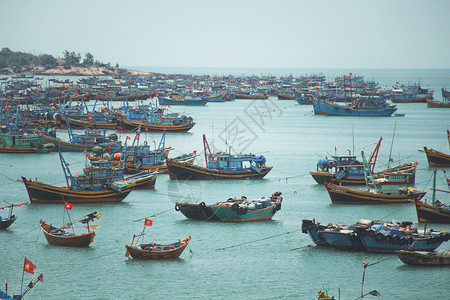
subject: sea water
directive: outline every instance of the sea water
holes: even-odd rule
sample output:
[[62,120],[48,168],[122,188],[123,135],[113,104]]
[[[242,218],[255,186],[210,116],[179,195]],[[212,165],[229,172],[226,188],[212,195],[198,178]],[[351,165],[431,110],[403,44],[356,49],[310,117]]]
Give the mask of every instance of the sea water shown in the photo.
[[[362,151],[369,157],[379,139],[383,137],[376,169],[386,168],[391,152],[391,165],[419,161],[415,187],[425,189],[431,198],[432,176],[434,169],[428,166],[423,146],[450,153],[445,131],[450,128],[450,109],[427,108],[426,104],[397,104],[398,110],[405,117],[332,117],[313,115],[312,105],[300,105],[290,100],[279,100],[273,97],[266,100],[240,100],[222,103],[209,103],[204,107],[174,107],[170,110],[194,117],[196,124],[188,133],[167,133],[166,146],[173,146],[170,157],[196,150],[200,155],[194,164],[204,165],[202,134],[206,135],[211,149],[234,153],[255,153],[266,157],[268,165],[274,168],[263,180],[174,181],[167,175],[158,175],[155,190],[135,190],[121,203],[99,204],[75,204],[70,213],[72,221],[96,210],[103,217],[92,224],[100,226],[89,248],[71,248],[48,245],[39,228],[39,220],[62,226],[63,206],[56,204],[31,204],[14,209],[18,219],[8,230],[0,232],[0,279],[7,278],[9,293],[19,293],[25,256],[36,265],[36,276],[25,273],[25,284],[43,272],[45,284],[40,283],[27,295],[27,299],[170,299],[174,298],[203,299],[313,299],[324,285],[329,286],[329,293],[344,299],[355,299],[360,295],[364,261],[371,265],[366,269],[364,292],[376,290],[386,299],[443,299],[441,295],[448,293],[449,267],[416,267],[403,264],[395,254],[350,252],[318,247],[300,230],[302,219],[313,219],[324,224],[342,222],[350,224],[362,219],[411,220],[419,229],[414,204],[376,205],[333,205],[324,186],[317,184],[310,175],[320,158],[353,153],[359,157]],[[272,220],[252,223],[204,222],[187,219],[173,208],[176,202],[203,202],[210,204],[233,197],[245,196],[250,200],[269,196],[278,191],[282,192],[283,204]],[[26,190],[22,182],[17,181],[21,176],[60,186],[66,185],[58,153],[20,155],[0,154],[0,207],[8,205],[2,201],[14,203],[29,202]],[[153,225],[145,228],[144,242],[170,243],[190,235],[193,239],[179,259],[164,261],[142,261],[125,258],[125,245],[131,243],[133,235],[144,230],[144,218],[153,219]],[[439,100],[441,87],[450,85],[450,70],[353,70],[354,74],[360,74],[386,85],[419,81],[422,87],[434,89]],[[86,162],[85,153],[63,153],[73,174],[81,172]],[[140,138],[152,145],[159,142],[162,134],[144,132]],[[434,224],[427,227],[450,232],[450,225]],[[445,189],[441,167],[438,171],[438,188]],[[345,74],[349,70],[328,70],[325,76]],[[448,194],[437,193],[440,200],[450,203]],[[123,141],[134,133],[123,133],[118,136]],[[79,234],[86,230],[79,224],[76,229]],[[450,249],[448,241],[438,249]],[[293,70],[282,70],[277,76],[287,74]],[[63,130],[58,130],[58,136],[67,137]],[[215,73],[223,74],[219,68]]]

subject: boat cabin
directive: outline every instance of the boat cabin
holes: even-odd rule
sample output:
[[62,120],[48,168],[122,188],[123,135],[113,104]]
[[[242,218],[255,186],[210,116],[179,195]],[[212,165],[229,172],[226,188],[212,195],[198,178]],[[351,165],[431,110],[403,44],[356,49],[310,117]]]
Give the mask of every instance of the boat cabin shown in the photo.
[[264,156],[260,155],[259,156],[252,154],[246,154],[232,155],[224,152],[221,152],[206,156],[208,159],[208,169],[215,169],[227,171],[241,171],[245,169],[253,169],[257,171],[265,167],[266,160]]

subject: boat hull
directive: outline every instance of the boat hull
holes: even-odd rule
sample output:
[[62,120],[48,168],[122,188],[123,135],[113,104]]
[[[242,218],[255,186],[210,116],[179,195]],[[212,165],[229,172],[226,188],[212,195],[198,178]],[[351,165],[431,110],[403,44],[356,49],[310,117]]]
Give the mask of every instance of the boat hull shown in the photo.
[[190,240],[180,241],[180,246],[174,249],[157,251],[146,250],[140,249],[136,247],[125,245],[127,252],[131,255],[133,259],[150,260],[173,259],[177,258],[181,255],[188,244]]
[[325,183],[328,192],[331,199],[332,203],[337,204],[385,204],[406,203],[421,199],[427,192],[421,191],[417,193],[409,193],[398,195],[380,194],[338,186],[333,184],[329,184]]
[[77,152],[92,151],[93,148],[98,145],[78,144],[62,141],[59,139],[43,135],[42,136],[41,134],[40,139],[42,143],[52,143],[56,146],[52,149],[55,151],[72,152]]
[[259,173],[251,169],[249,169],[237,172],[228,172],[217,170],[213,170],[205,168],[188,163],[175,161],[171,159],[167,159],[166,161],[170,178],[171,179],[198,180],[230,179],[260,179],[267,175],[273,167],[267,167],[261,170],[261,172]]
[[8,228],[14,223],[17,218],[18,217],[13,217],[15,218],[2,219],[0,222],[0,230],[4,230]]
[[450,210],[419,201],[415,201],[415,205],[418,218],[418,222],[433,223],[443,223],[450,224]]
[[318,233],[331,247],[343,250],[358,251],[365,251],[364,245],[362,243],[360,239],[356,234],[352,233],[345,233],[329,231],[319,231]]
[[427,100],[427,107],[432,108],[450,108],[450,102],[440,102],[432,100]]
[[394,106],[390,106],[380,109],[355,109],[351,107],[325,101],[313,100],[313,105],[314,113],[319,115],[334,116],[360,116],[381,117],[385,117],[390,116],[398,109]]
[[176,203],[175,208],[176,211],[179,211],[185,216],[189,219],[196,220],[204,221],[209,220],[219,220],[219,219],[214,213],[212,209],[203,202],[202,202],[198,204],[184,203]]
[[368,235],[368,230],[358,233],[358,234],[366,250],[372,252],[384,252],[391,253],[400,250],[423,251],[432,251],[439,247],[444,241],[444,240],[448,240],[448,237],[444,237],[444,235],[423,237],[424,238],[414,238],[404,239],[398,235],[390,235],[392,234],[385,235],[379,232],[372,235]]
[[275,206],[273,205],[263,209],[253,210],[246,209],[240,210],[233,210],[231,206],[226,207],[220,206],[211,205],[210,208],[218,218],[221,221],[242,222],[259,221],[268,220],[272,218],[277,211]]
[[92,231],[88,233],[79,235],[71,236],[60,236],[54,235],[48,232],[41,227],[42,230],[46,239],[49,244],[57,246],[78,247],[86,247],[90,245],[93,241],[94,235],[95,237],[95,232]]
[[434,167],[437,166],[442,166],[446,167],[450,166],[450,155],[437,151],[433,149],[429,149],[425,146],[424,148],[427,158],[429,165]]
[[424,103],[428,101],[426,100],[430,98],[427,96],[423,96],[425,97],[419,97],[409,98],[404,99],[400,98],[391,97],[390,100],[395,103]]
[[330,246],[330,244],[324,239],[322,235],[319,235],[319,231],[323,231],[328,227],[320,224],[321,223],[316,223],[315,220],[309,220],[305,219],[303,220],[302,221],[302,233],[307,234],[308,234],[313,242],[318,246]]
[[426,266],[443,266],[450,265],[450,250],[447,250],[428,252],[400,250],[397,254],[399,258],[403,263],[411,265]]
[[31,203],[62,203],[66,202],[75,203],[92,203],[115,202],[122,202],[126,198],[133,188],[128,186],[120,192],[112,189],[108,189],[99,191],[80,191],[72,190],[62,187],[57,187],[39,182],[28,180],[22,176],[22,180],[26,187],[29,197]]
[[186,132],[190,130],[195,124],[196,123],[192,123],[184,125],[174,125],[170,126],[166,125],[155,125],[144,122],[139,121],[135,121],[122,118],[121,117],[118,121],[119,126],[127,130],[134,130],[137,128],[141,127],[141,130],[159,132]]

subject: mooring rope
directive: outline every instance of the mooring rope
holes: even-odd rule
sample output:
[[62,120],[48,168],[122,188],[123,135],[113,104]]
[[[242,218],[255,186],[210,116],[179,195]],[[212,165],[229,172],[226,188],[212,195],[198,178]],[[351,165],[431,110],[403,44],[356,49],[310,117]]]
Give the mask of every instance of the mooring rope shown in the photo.
[[288,234],[300,231],[302,229],[298,229],[296,230],[290,231],[283,233],[267,237],[251,241],[239,244],[234,245],[221,248],[215,249],[218,250],[223,250],[231,248],[240,246],[257,242],[264,240],[265,240],[277,237]]

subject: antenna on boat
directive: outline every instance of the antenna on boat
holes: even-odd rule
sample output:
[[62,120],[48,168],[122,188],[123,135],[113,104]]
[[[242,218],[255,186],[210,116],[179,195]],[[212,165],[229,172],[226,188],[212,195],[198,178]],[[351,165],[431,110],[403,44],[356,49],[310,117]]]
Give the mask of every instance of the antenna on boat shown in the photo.
[[353,149],[352,153],[355,153],[354,137],[354,131],[353,122],[352,124],[352,151]]
[[396,122],[395,120],[393,134],[391,145],[389,157],[387,168],[389,169],[391,160],[392,151],[395,134],[396,128]]

